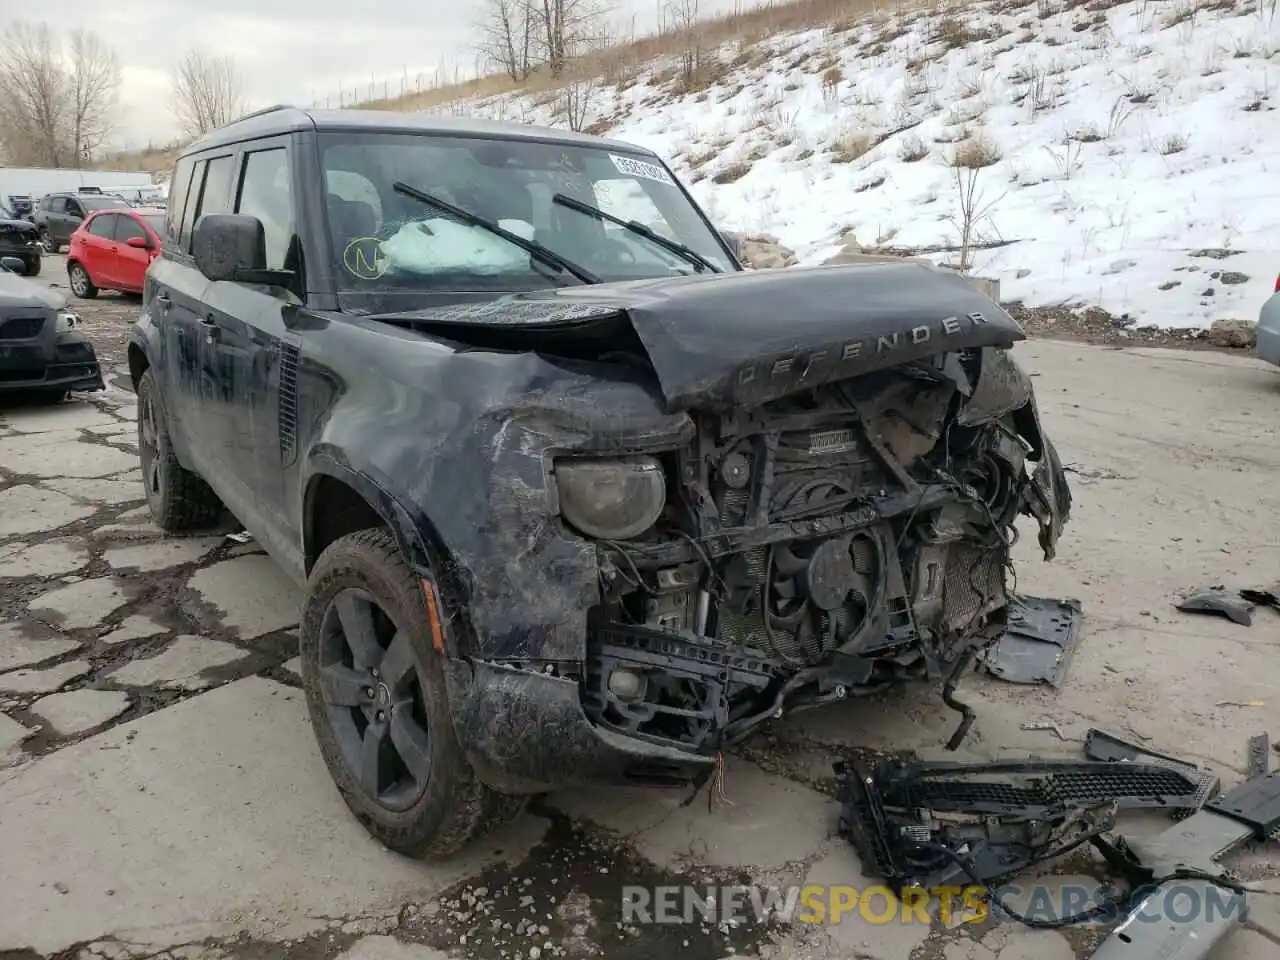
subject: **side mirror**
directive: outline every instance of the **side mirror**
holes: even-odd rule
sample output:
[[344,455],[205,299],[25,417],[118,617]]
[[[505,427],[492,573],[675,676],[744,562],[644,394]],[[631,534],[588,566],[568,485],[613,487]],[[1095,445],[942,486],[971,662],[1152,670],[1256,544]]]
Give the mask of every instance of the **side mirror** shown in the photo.
[[6,270],[15,273],[21,273],[25,272],[25,265],[23,261],[14,257],[0,257],[0,266]]
[[125,241],[126,245],[130,247],[142,249],[149,249],[151,245],[150,241],[144,237],[132,236]]
[[230,281],[281,286],[287,285],[294,275],[291,271],[273,270],[266,267],[265,231],[261,221],[252,216],[236,214],[206,214],[195,223],[192,241],[192,252],[197,267],[204,276],[213,281]]

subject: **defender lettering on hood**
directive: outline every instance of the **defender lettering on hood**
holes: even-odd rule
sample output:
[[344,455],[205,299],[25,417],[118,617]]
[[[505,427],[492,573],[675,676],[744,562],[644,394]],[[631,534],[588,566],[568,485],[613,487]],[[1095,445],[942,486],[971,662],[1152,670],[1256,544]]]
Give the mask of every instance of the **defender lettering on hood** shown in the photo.
[[852,374],[854,364],[863,358],[865,352],[882,356],[909,346],[919,346],[937,342],[939,351],[949,349],[942,341],[963,334],[966,329],[965,324],[974,325],[989,323],[985,315],[979,312],[972,312],[962,317],[950,316],[934,324],[917,325],[905,332],[847,341],[830,348],[822,348],[777,358],[768,363],[751,363],[741,369],[737,378],[739,387],[748,385],[759,376],[773,378],[784,377],[790,382],[803,384],[813,373],[825,380],[835,379]]

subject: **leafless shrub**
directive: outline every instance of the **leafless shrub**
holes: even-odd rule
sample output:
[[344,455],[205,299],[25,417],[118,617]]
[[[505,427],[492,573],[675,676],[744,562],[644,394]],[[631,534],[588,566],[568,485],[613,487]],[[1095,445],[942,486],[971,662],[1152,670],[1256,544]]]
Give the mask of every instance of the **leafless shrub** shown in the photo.
[[1188,138],[1180,134],[1171,134],[1162,138],[1157,144],[1157,149],[1159,153],[1166,156],[1182,152],[1187,149],[1188,143]]
[[1058,179],[1070,180],[1081,165],[1080,160],[1082,149],[1081,144],[1068,138],[1059,151],[1047,144],[1044,148],[1054,163],[1058,171]]
[[825,70],[822,76],[822,87],[824,99],[830,101],[834,101],[837,95],[840,83],[844,80],[844,76],[843,72],[839,66],[832,66]]
[[910,135],[903,138],[899,146],[898,154],[900,161],[908,163],[917,162],[928,156],[929,148],[921,138],[915,135]]
[[957,211],[949,218],[959,233],[959,268],[963,273],[971,269],[975,244],[979,242],[982,225],[989,219],[991,211],[1001,198],[986,200],[980,188],[980,180],[983,167],[969,167],[953,164],[953,176],[957,191]]
[[934,39],[942,45],[944,49],[957,49],[966,46],[975,38],[962,18],[954,14],[947,14],[937,21],[934,30]]
[[1078,126],[1066,136],[1067,142],[1088,143],[1100,142],[1105,138],[1102,132],[1100,132],[1097,126],[1091,123],[1085,123]]
[[187,52],[179,62],[173,74],[172,105],[179,128],[189,137],[194,138],[229,123],[246,111],[242,79],[234,62],[229,57],[212,55],[196,48]]
[[1107,139],[1114,137],[1120,130],[1126,121],[1132,114],[1135,108],[1131,98],[1121,96],[1116,99],[1109,113],[1106,134]]
[[587,130],[597,93],[597,81],[591,77],[577,77],[568,82],[561,90],[558,105],[558,111],[564,118],[570,129],[576,132]]

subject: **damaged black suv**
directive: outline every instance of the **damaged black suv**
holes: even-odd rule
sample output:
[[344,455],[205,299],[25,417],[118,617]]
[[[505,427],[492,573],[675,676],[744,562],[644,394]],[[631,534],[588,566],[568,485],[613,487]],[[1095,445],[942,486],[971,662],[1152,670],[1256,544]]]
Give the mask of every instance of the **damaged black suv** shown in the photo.
[[1061,465],[1039,422],[1031,383],[1007,351],[1024,334],[1011,317],[957,274],[915,262],[749,272],[658,156],[634,146],[562,131],[458,119],[277,107],[249,116],[190,145],[175,165],[164,254],[150,268],[128,358],[140,405],[139,446],[150,511],[166,531],[208,524],[226,507],[307,590],[301,629],[302,679],[324,759],[351,810],[387,846],[416,855],[445,856],[520,807],[520,798],[562,786],[607,781],[701,784],[723,750],[781,712],[950,673],[1000,629],[1015,516],[1033,515],[1049,558],[1071,504]]

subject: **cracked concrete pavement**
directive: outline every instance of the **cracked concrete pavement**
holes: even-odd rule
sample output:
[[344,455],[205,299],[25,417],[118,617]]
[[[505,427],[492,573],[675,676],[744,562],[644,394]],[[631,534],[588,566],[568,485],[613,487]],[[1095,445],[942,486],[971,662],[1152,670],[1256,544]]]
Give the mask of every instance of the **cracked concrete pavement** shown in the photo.
[[[725,784],[732,806],[683,805],[684,792],[611,788],[553,795],[452,863],[423,865],[387,852],[366,836],[336,795],[314,745],[296,675],[296,627],[300,595],[259,549],[214,533],[167,539],[149,524],[138,479],[132,396],[117,389],[54,407],[0,406],[0,890],[0,957],[346,957],[352,960],[655,956],[949,960],[1066,960],[1087,957],[1098,931],[864,923],[728,928],[702,925],[634,928],[618,923],[620,886],[743,880],[869,885],[852,851],[837,838],[831,760],[852,746],[938,753],[955,720],[933,692],[914,688],[783,719],[729,757]],[[1251,628],[1173,610],[1178,593],[1199,585],[1260,586],[1280,580],[1280,544],[1262,519],[1280,512],[1280,375],[1249,360],[1214,354],[1101,348],[1036,340],[1017,349],[1035,376],[1044,418],[1070,469],[1077,503],[1055,564],[1040,563],[1031,534],[1017,547],[1019,587],[1032,594],[1079,597],[1086,611],[1083,638],[1063,690],[1017,687],[974,676],[962,687],[979,718],[961,756],[1078,755],[1085,730],[1092,725],[1210,765],[1231,785],[1243,777],[1247,736],[1280,729],[1280,615],[1260,609]],[[1280,945],[1280,901],[1259,900],[1251,927],[1235,932],[1215,960],[1263,960]],[[1272,850],[1249,850],[1242,872],[1280,892]],[[1020,725],[1040,718],[1056,722],[1068,741]],[[1052,883],[1092,866],[1075,862],[1046,869]]]

